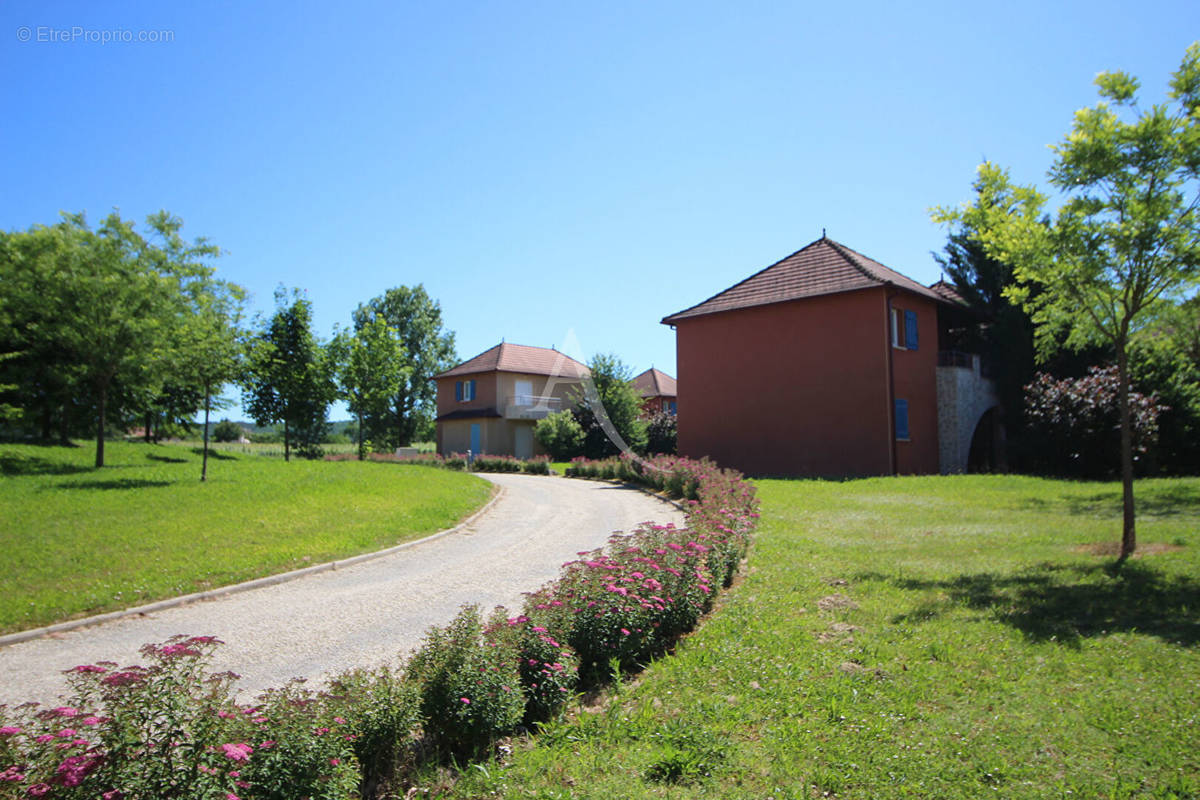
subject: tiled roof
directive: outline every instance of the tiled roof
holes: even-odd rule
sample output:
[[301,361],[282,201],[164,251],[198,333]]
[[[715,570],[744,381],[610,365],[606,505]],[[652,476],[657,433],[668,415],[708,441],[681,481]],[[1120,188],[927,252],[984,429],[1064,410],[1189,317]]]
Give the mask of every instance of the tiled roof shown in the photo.
[[677,386],[676,379],[655,368],[651,368],[634,378],[632,382],[635,389],[644,397],[667,396],[677,396]]
[[943,298],[953,303],[964,306],[968,306],[967,302],[958,292],[953,285],[944,280],[940,280],[929,287],[929,288]]
[[876,261],[830,239],[823,237],[733,286],[694,306],[664,318],[662,322],[666,324],[693,317],[780,302],[887,285],[891,285],[942,302],[949,302],[936,292]]
[[589,373],[587,366],[554,349],[505,343],[501,343],[445,372],[433,377],[440,378],[494,371],[498,371],[573,378],[581,378]]

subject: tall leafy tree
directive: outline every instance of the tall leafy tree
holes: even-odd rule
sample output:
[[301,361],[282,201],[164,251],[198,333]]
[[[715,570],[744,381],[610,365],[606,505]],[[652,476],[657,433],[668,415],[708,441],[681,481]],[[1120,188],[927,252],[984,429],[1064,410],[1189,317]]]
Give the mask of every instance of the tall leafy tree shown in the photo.
[[590,377],[578,393],[573,413],[584,432],[584,454],[590,458],[599,458],[619,453],[622,449],[618,441],[637,453],[644,453],[647,442],[646,420],[641,416],[642,398],[632,384],[633,370],[613,354],[597,354],[589,363]]
[[271,318],[262,322],[260,329],[249,341],[247,364],[243,377],[244,406],[259,425],[282,423],[284,427],[285,460],[289,460],[293,446],[306,458],[320,455],[320,443],[324,438],[328,407],[337,395],[327,351],[311,330],[312,305],[296,288],[289,292],[281,286],[275,293],[276,311]]
[[358,456],[361,461],[365,456],[364,417],[370,416],[377,418],[386,416],[393,400],[410,374],[411,368],[405,364],[406,354],[398,333],[381,317],[377,317],[353,332],[343,331],[338,333],[331,344],[330,349],[340,393],[357,420],[357,438]]
[[989,162],[980,166],[975,203],[962,209],[938,209],[935,219],[969,225],[989,255],[1013,266],[1016,283],[1005,292],[1029,311],[1037,328],[1037,345],[1043,358],[1062,344],[1076,349],[1101,342],[1113,349],[1118,370],[1123,498],[1121,561],[1136,550],[1132,430],[1129,391],[1129,346],[1132,338],[1152,318],[1156,307],[1189,291],[1200,275],[1200,42],[1190,46],[1170,83],[1169,102],[1143,109],[1137,105],[1138,80],[1122,72],[1101,73],[1096,80],[1102,102],[1076,112],[1071,132],[1057,146],[1048,181],[1063,194],[1055,215],[1046,214],[1047,196],[1032,186],[1014,184],[1007,171]]
[[360,305],[353,313],[353,321],[356,332],[376,319],[381,319],[398,332],[405,355],[405,365],[409,370],[407,377],[402,381],[386,412],[366,415],[365,422],[372,440],[383,442],[390,447],[410,445],[417,431],[427,426],[436,409],[436,389],[432,380],[433,376],[452,367],[457,360],[453,332],[444,330],[440,304],[430,297],[421,284],[414,287],[400,286],[388,290],[382,295]]

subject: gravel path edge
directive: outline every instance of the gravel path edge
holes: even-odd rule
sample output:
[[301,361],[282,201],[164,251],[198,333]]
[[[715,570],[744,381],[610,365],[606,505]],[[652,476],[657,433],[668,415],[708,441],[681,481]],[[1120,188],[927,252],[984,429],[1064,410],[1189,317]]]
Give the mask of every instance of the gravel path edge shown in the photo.
[[486,504],[453,527],[381,550],[375,551],[226,586],[171,598],[125,609],[63,622],[0,636],[0,648],[55,633],[73,630],[135,615],[142,615],[203,600],[211,599],[286,582],[316,573],[335,570],[382,557],[453,534],[472,524],[487,513],[506,494],[503,487],[493,483],[494,491]]

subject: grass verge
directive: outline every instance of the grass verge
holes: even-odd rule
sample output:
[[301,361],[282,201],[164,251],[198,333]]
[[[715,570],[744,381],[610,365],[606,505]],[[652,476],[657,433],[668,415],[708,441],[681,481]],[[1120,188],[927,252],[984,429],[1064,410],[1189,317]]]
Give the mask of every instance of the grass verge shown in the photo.
[[1094,546],[1120,537],[1120,486],[1018,477],[976,476],[881,479],[847,482],[760,481],[763,518],[747,575],[700,630],[609,700],[545,726],[539,737],[518,743],[510,760],[469,769],[452,791],[460,797],[579,798],[643,797],[1034,798],[1195,798],[1200,788],[1200,479],[1139,481],[1139,538],[1148,554],[1112,575],[1112,558],[1097,554]]
[[0,445],[0,584],[0,634],[217,587],[387,547],[449,527],[485,503],[492,487],[477,477],[445,470],[371,462],[282,461],[230,453],[210,453],[208,482],[199,483],[200,455],[185,447],[112,442],[106,445],[106,468],[92,468],[93,449]]

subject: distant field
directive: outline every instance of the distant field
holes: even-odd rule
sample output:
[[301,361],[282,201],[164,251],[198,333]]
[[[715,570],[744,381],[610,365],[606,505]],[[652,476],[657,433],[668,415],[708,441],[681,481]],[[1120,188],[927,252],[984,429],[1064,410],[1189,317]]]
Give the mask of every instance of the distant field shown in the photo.
[[[211,450],[217,450],[223,453],[235,453],[280,458],[284,458],[284,447],[282,443],[260,443],[216,442],[210,440],[209,446]],[[351,453],[357,452],[357,444],[351,443],[338,443],[334,444],[321,444],[324,453],[329,455]],[[170,446],[180,446],[186,448],[194,448],[201,447],[202,440],[194,441],[173,441],[163,443]],[[434,452],[436,445],[432,442],[417,442],[412,444],[421,452]]]
[[285,461],[224,452],[210,453],[208,482],[199,483],[200,455],[185,446],[111,442],[106,445],[106,468],[94,469],[92,446],[72,448],[0,444],[0,634],[219,586],[378,549],[449,527],[484,504],[492,487],[472,475],[422,467],[370,462]]
[[1093,554],[1093,545],[1114,543],[1120,531],[1119,485],[1014,477],[973,476],[882,479],[844,482],[759,481],[763,518],[745,581],[736,586],[701,629],[602,706],[549,725],[539,737],[517,746],[508,766],[469,769],[455,791],[459,797],[566,798],[666,797],[671,798],[1200,798],[1200,479],[1141,481],[1139,535],[1146,554],[1112,577],[1112,557]]

